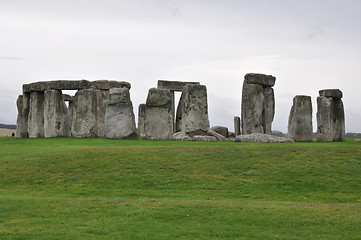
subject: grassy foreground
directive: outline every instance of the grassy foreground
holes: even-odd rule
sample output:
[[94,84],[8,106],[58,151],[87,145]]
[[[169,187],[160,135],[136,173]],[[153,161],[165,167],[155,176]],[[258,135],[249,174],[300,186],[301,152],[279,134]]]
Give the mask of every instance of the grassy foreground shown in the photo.
[[60,138],[50,139],[24,139],[0,138],[0,239],[190,239],[361,239],[361,142],[327,143],[260,144],[225,142],[210,143],[194,142]]

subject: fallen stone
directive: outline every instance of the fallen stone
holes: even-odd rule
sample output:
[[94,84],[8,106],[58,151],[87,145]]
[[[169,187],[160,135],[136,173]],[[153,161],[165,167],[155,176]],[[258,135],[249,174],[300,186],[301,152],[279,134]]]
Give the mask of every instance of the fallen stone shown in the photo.
[[192,141],[194,140],[190,137],[186,135],[181,132],[178,132],[173,134],[173,139],[179,141]]
[[261,85],[265,87],[272,87],[276,84],[275,83],[276,78],[273,76],[269,75],[252,73],[249,73],[245,75],[245,83],[252,84],[257,84]]
[[193,141],[211,142],[216,142],[217,140],[217,138],[213,136],[198,135],[194,135],[192,138]]
[[[207,133],[208,134],[217,138],[217,140],[222,141],[227,140],[225,139],[227,138],[222,135],[211,129],[209,129]],[[228,136],[228,131],[227,134]]]
[[228,138],[228,129],[227,127],[219,126],[214,126],[210,128],[212,130],[226,138]]
[[132,137],[136,131],[135,117],[129,91],[127,88],[113,88],[109,90],[109,97],[107,103],[106,111],[105,116],[105,137],[109,138],[118,139],[124,139]]
[[236,142],[246,142],[265,143],[293,143],[294,141],[293,139],[280,137],[275,136],[271,135],[264,134],[258,133],[255,133],[247,135],[242,135],[236,136],[235,141]]
[[361,139],[356,139],[353,141],[357,142],[361,142]]
[[293,105],[290,112],[288,124],[288,137],[294,139],[295,142],[302,141],[312,141],[313,128],[312,125],[312,104],[310,96],[303,96],[299,95],[294,97],[293,101]]
[[330,97],[334,99],[341,99],[343,96],[343,94],[341,90],[337,89],[323,89],[325,90],[320,90],[319,92],[319,96],[324,97]]

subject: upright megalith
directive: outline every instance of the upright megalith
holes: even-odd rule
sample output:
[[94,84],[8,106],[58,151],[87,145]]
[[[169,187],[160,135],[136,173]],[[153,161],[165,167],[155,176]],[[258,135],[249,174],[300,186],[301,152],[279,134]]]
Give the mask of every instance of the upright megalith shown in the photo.
[[234,116],[234,130],[235,136],[237,136],[241,134],[241,124],[240,117],[236,116]]
[[272,132],[271,128],[274,117],[275,107],[275,103],[273,87],[275,83],[276,77],[269,75],[259,74],[249,73],[251,74],[246,74],[243,85],[242,94],[241,124],[242,130],[242,134],[247,135],[245,134],[260,133],[271,134]]
[[312,104],[310,96],[305,96],[299,95],[294,97],[293,101],[293,105],[290,112],[288,124],[288,137],[294,139],[294,141],[312,141],[312,135],[313,131],[312,122]]
[[192,137],[195,135],[207,135],[210,125],[209,121],[208,112],[207,91],[206,86],[202,85],[194,84],[186,84],[183,88],[180,100],[178,105],[176,119],[176,132],[180,131],[183,133]]
[[173,95],[171,91],[166,89],[151,88],[148,93],[146,104],[142,104],[139,106],[138,125],[139,137],[145,139],[161,140],[165,140],[172,139],[173,135],[174,125],[172,111],[172,99]]
[[129,90],[126,88],[114,88],[109,90],[109,97],[107,103],[106,111],[105,116],[105,136],[108,138],[123,139],[128,138],[134,135],[136,130],[135,119],[132,102],[131,102]]
[[68,109],[63,99],[62,90],[46,90],[44,93],[44,136],[46,137],[71,136],[70,117],[71,117],[68,111]]
[[19,95],[17,101],[17,107],[18,111],[17,120],[17,124],[16,137],[19,138],[27,138],[29,137],[28,132],[28,120],[29,110],[30,94],[28,93],[24,93],[23,95]]
[[109,92],[95,89],[82,89],[77,92],[74,99],[72,110],[72,123],[71,128],[72,136],[77,138],[90,137],[105,137],[105,118],[106,102],[108,98],[108,93]]
[[35,138],[44,137],[44,92],[40,92],[34,91],[30,93],[29,109],[28,122],[28,133],[30,138]]
[[317,140],[323,142],[327,142],[344,141],[345,137],[345,121],[344,108],[343,103],[341,99],[343,94],[339,89],[328,89],[319,91],[319,95],[320,95],[317,99],[317,104],[318,108],[317,115]]

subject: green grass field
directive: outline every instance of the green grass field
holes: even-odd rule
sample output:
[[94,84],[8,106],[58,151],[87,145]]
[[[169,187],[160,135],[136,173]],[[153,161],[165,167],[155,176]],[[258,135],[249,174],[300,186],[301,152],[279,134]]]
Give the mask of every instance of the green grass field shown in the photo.
[[222,142],[211,143],[193,142],[60,138],[50,139],[26,139],[0,138],[0,239],[147,239],[282,239],[286,240],[323,239],[361,239],[361,143],[350,141],[339,143],[323,143],[265,144]]

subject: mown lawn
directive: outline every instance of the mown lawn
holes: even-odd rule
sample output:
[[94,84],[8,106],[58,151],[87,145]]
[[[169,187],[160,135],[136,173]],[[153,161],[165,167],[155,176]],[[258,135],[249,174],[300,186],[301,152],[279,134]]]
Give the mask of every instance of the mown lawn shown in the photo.
[[260,144],[225,142],[210,143],[194,142],[59,138],[51,139],[24,139],[0,138],[0,239],[284,239],[361,239],[361,142],[351,142],[335,143]]

